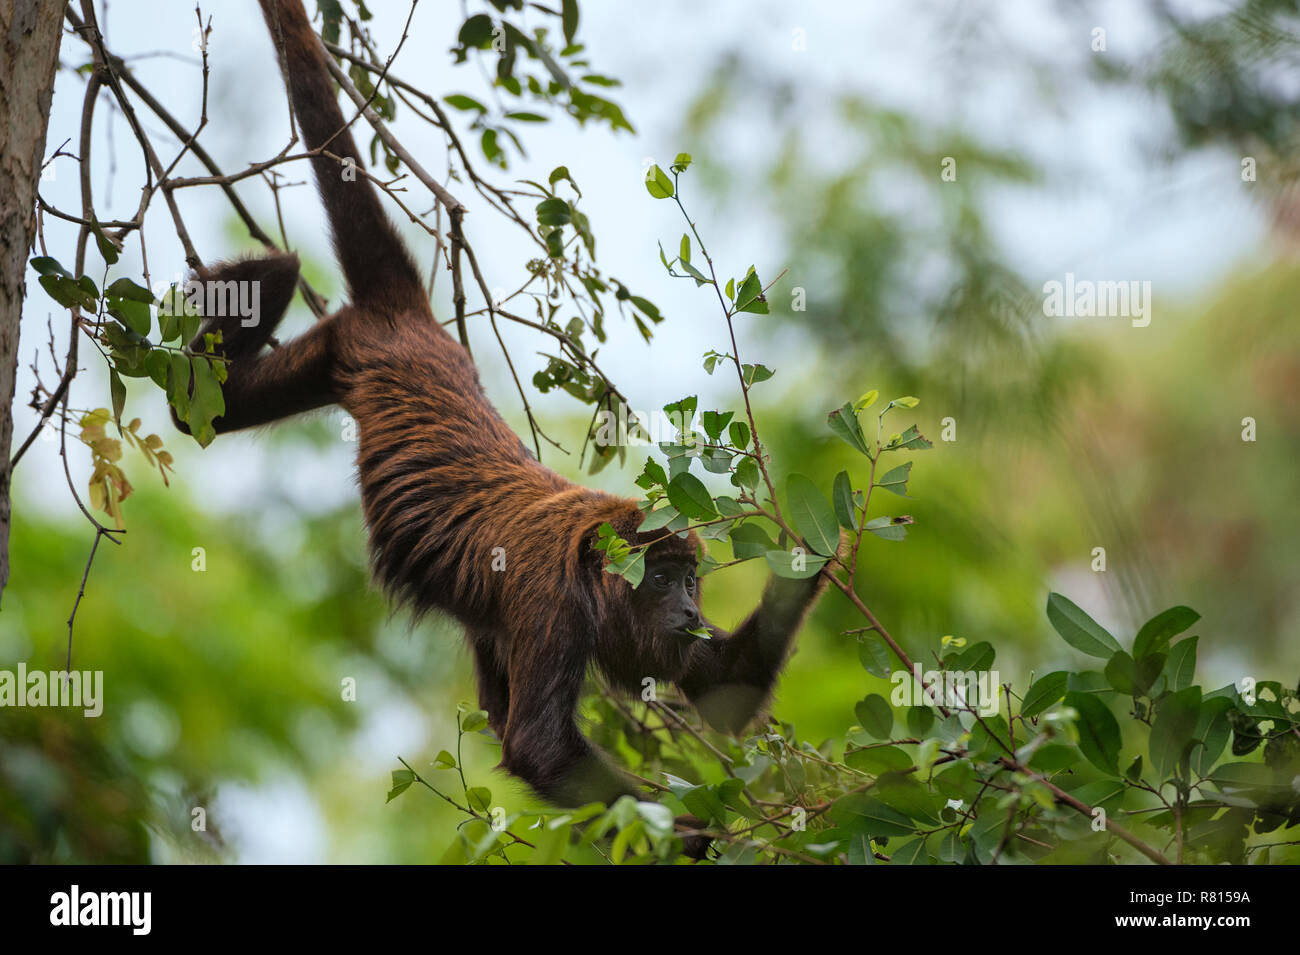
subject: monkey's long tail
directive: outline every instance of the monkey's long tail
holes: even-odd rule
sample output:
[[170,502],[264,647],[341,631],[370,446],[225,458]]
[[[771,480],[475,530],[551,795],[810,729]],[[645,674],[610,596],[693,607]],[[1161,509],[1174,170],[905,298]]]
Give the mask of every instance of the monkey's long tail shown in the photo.
[[[360,171],[362,167],[358,150],[336,98],[325,59],[326,54],[300,0],[259,0],[267,24],[282,59],[282,67],[299,129],[308,149],[323,149],[324,153],[311,159],[330,226],[334,247],[354,302],[361,304],[406,303],[414,292],[414,301],[424,302],[418,270],[381,205],[376,190]],[[338,160],[350,160],[357,168],[349,169]]]

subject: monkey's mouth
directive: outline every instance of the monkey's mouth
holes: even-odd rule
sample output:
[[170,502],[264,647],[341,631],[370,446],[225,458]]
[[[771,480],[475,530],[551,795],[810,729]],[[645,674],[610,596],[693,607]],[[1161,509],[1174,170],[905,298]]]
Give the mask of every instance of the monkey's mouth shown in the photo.
[[690,640],[705,639],[709,639],[712,637],[705,628],[698,624],[684,624],[670,631],[674,635]]

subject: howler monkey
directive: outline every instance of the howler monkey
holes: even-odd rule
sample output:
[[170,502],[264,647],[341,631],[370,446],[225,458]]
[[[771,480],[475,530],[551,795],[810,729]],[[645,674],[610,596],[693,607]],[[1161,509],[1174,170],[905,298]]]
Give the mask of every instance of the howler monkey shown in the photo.
[[[261,323],[245,329],[239,317],[207,316],[198,336],[219,329],[228,366],[224,415],[215,421],[218,433],[251,427],[332,403],[341,404],[358,423],[360,481],[375,576],[392,598],[420,614],[437,610],[463,623],[474,658],[480,702],[502,744],[503,766],[556,804],[573,805],[636,793],[635,781],[614,770],[588,743],[574,721],[583,681],[592,663],[617,686],[638,691],[646,677],[676,683],[712,726],[738,732],[764,704],[787,655],[791,640],[825,580],[770,580],[758,609],[731,635],[700,618],[696,537],[637,532],[643,518],[635,501],[575,485],[537,462],[489,403],[469,354],[433,317],[416,268],[367,180],[339,163],[361,163],[331,84],[321,45],[300,0],[259,0],[280,55],[294,114],[312,162],[351,302],[298,338],[264,351],[294,291],[299,263],[291,253],[233,262],[200,272],[201,281],[259,281]],[[605,571],[592,542],[604,522],[634,545],[648,544],[646,577],[637,588]],[[713,639],[697,639],[684,630],[707,626]],[[504,549],[504,570],[493,569],[498,547]]]

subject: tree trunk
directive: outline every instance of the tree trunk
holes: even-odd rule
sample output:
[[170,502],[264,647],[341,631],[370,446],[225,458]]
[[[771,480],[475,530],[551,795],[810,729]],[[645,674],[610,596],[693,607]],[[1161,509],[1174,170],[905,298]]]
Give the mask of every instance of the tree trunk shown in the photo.
[[0,596],[9,577],[10,489],[13,421],[12,409],[18,361],[19,326],[24,295],[24,280],[28,250],[33,243],[35,194],[42,162],[60,41],[65,0],[0,0]]

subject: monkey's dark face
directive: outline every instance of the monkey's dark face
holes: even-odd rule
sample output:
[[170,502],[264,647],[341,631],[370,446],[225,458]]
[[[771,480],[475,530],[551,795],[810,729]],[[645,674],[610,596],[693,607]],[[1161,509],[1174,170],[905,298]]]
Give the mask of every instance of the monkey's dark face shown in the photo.
[[677,560],[652,558],[648,563],[645,575],[636,592],[637,615],[656,632],[689,636],[686,632],[700,626],[702,621],[698,605],[699,592],[695,563]]

